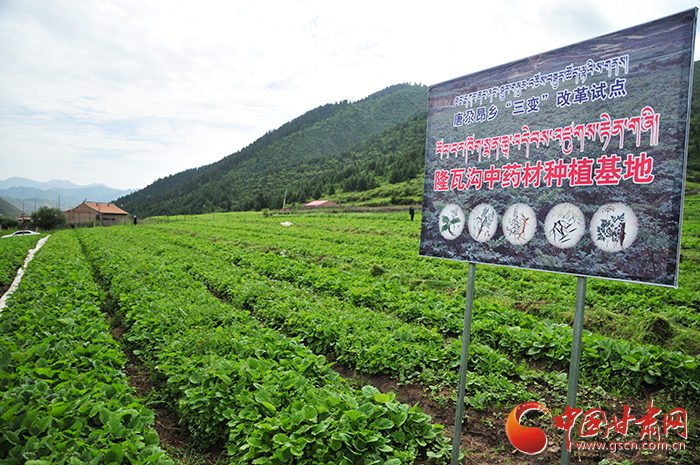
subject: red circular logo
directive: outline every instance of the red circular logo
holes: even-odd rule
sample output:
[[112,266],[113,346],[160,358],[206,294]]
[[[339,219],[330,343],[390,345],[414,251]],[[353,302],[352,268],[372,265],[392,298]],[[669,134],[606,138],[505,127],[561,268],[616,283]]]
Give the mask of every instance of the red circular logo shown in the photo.
[[517,450],[530,455],[534,455],[544,451],[547,445],[547,438],[545,433],[541,429],[534,427],[527,427],[520,425],[520,419],[526,413],[532,410],[538,410],[545,413],[551,417],[549,410],[538,402],[526,402],[515,407],[511,412],[506,423],[506,433],[511,443]]

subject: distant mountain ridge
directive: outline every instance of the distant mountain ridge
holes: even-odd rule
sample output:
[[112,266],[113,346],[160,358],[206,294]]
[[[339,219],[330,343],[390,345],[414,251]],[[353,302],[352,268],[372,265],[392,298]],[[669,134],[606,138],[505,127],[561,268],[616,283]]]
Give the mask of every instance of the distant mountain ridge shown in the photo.
[[145,188],[117,200],[117,205],[129,212],[142,216],[165,214],[193,214],[211,211],[231,211],[282,207],[284,193],[304,174],[299,172],[298,167],[305,166],[311,169],[339,156],[354,146],[415,116],[427,112],[427,86],[411,84],[399,84],[384,89],[356,102],[343,101],[318,107],[266,134],[248,146],[213,164],[181,172],[158,180]]
[[108,187],[102,184],[93,184],[86,186],[81,186],[68,181],[56,180],[42,182],[20,177],[15,177],[0,181],[0,198],[13,205],[25,213],[29,213],[42,206],[59,207],[63,210],[77,205],[85,200],[101,202],[112,202],[122,196],[130,194],[134,190],[121,190]]
[[43,182],[21,177],[12,177],[5,180],[0,180],[0,189],[6,189],[12,187],[30,187],[45,190],[53,189],[57,188],[62,189],[77,189],[97,187],[107,187],[102,184],[95,183],[90,185],[84,186],[78,185],[68,180],[54,180]]

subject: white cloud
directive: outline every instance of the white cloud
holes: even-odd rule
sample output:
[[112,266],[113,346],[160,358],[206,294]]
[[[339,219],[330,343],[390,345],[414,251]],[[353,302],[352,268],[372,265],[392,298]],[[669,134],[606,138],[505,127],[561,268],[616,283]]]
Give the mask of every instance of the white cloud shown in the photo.
[[665,16],[694,6],[690,2],[594,1],[583,4],[561,0],[468,2],[435,1],[420,5],[377,1],[332,2],[316,0],[236,2],[121,1],[11,0],[0,4],[0,178],[19,176],[40,180],[69,179],[79,184],[101,183],[120,188],[141,188],[158,178],[218,160],[253,142],[256,138],[315,107],[344,99],[357,100],[385,87],[402,82],[437,83]]

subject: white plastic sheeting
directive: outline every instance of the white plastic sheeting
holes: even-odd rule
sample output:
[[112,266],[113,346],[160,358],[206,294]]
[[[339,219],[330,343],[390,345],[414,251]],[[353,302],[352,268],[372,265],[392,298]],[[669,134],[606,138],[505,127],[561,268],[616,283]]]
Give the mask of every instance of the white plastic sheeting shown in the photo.
[[22,266],[18,271],[16,276],[10,287],[4,295],[0,299],[0,314],[5,307],[7,300],[17,288],[29,263],[30,263],[33,258],[35,253],[44,245],[50,236],[50,235],[39,240],[35,248],[29,250],[28,254]]

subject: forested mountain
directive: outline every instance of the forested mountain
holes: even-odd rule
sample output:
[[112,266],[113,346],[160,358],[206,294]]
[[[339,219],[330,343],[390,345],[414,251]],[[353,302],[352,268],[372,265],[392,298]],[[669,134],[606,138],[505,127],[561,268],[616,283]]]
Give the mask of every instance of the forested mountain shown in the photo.
[[[141,190],[119,199],[115,202],[124,209],[139,216],[163,214],[190,214],[214,211],[230,211],[281,207],[285,190],[289,191],[291,201],[313,200],[317,185],[310,182],[315,173],[325,172],[326,165],[357,144],[425,112],[427,107],[427,87],[419,85],[399,84],[385,89],[356,102],[343,101],[318,107],[270,132],[243,149],[213,164],[179,173],[157,181]],[[424,143],[417,140],[421,157]],[[304,195],[298,189],[309,187]],[[360,187],[365,187],[360,180]]]
[[[360,101],[352,103],[345,101],[316,108],[270,132],[243,149],[213,164],[181,172],[159,180],[147,187],[118,200],[117,205],[138,216],[190,214],[218,211],[260,210],[281,208],[286,190],[288,206],[322,198],[331,199],[344,203],[362,201],[366,204],[399,204],[420,202],[421,194],[425,144],[427,90],[425,86],[402,84],[387,88]],[[687,181],[700,183],[700,67],[700,62],[695,62],[692,95]],[[371,202],[360,192],[366,192],[378,198]]]
[[[321,161],[312,161],[299,164],[280,172],[278,176],[286,181],[288,187],[287,204],[302,203],[315,199],[332,199],[344,203],[357,200],[362,196],[352,194],[376,189],[381,185],[402,183],[422,176],[424,168],[424,156],[427,112],[423,112],[356,145],[344,152]],[[261,186],[254,199],[253,208],[282,208],[282,192],[274,192],[274,179],[262,179]],[[398,204],[412,202],[419,203],[422,196],[422,182],[417,182],[411,192],[404,192],[399,196],[394,195],[392,199],[384,200],[383,204],[391,203]]]

